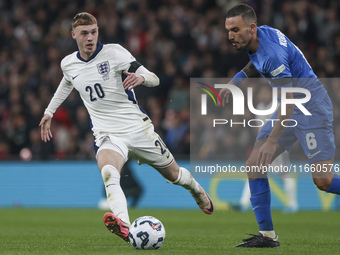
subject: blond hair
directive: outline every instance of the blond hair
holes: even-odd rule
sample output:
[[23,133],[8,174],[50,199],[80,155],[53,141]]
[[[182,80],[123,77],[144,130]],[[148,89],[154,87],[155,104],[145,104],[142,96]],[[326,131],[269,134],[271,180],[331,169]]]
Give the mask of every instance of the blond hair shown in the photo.
[[85,12],[81,12],[77,14],[76,14],[73,19],[72,22],[72,29],[74,30],[77,26],[88,25],[98,24],[97,21],[97,20],[92,14]]

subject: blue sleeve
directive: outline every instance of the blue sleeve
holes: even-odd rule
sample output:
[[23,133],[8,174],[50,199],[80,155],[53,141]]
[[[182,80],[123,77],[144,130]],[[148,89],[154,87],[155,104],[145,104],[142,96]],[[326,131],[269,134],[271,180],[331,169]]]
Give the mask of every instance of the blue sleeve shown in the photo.
[[272,86],[276,87],[280,90],[283,87],[288,87],[292,86],[292,76],[289,65],[288,60],[287,52],[279,46],[274,50],[272,49],[270,55],[265,63],[265,67],[266,72],[271,78],[270,83],[271,81]]

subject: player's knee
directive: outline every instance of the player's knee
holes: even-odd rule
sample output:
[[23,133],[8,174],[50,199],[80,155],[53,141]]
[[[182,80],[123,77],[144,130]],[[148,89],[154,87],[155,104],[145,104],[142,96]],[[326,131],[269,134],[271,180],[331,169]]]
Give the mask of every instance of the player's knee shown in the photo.
[[323,191],[327,191],[329,187],[331,184],[332,179],[326,178],[313,178],[313,181],[315,185],[316,185],[318,189]]

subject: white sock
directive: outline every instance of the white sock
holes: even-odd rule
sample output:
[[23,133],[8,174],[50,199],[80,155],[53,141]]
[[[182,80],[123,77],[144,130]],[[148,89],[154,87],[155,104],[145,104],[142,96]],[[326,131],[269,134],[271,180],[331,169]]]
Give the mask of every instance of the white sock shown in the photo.
[[273,239],[276,241],[275,239],[277,238],[277,237],[274,230],[270,231],[259,231],[262,235]]
[[124,222],[128,224],[130,224],[129,216],[128,214],[127,203],[125,195],[120,185],[120,175],[118,171],[114,166],[110,165],[106,165],[103,167],[101,172],[105,187],[107,196],[107,200],[109,204],[111,211],[117,216]]
[[177,180],[172,183],[178,185],[179,185],[190,191],[194,191],[195,193],[199,191],[199,185],[197,181],[195,180],[187,169],[182,167],[179,167],[179,174]]

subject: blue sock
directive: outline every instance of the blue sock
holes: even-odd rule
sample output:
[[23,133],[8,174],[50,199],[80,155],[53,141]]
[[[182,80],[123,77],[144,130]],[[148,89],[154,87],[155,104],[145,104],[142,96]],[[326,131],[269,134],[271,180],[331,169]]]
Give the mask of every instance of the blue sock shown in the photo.
[[267,178],[260,178],[249,181],[249,185],[251,193],[251,198],[250,198],[252,206],[257,222],[259,225],[259,231],[269,231],[274,230],[273,226],[270,206],[271,202],[271,199],[269,183]]
[[340,175],[334,174],[334,176],[330,185],[327,191],[325,191],[329,193],[340,194]]

